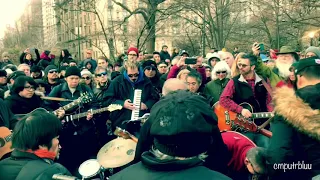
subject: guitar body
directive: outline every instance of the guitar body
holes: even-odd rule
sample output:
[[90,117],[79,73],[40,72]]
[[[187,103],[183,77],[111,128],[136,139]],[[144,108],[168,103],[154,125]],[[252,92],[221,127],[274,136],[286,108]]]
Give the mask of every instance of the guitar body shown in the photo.
[[12,147],[11,149],[12,144],[11,139],[12,134],[10,130],[6,127],[0,127],[0,159],[6,154],[13,151]]
[[[221,132],[222,131],[232,131],[232,121],[236,119],[238,116],[238,114],[234,112],[228,110],[219,104],[219,102],[217,102],[212,106],[214,107],[214,111],[218,118],[218,126]],[[242,103],[239,105],[253,112],[253,109],[251,105],[247,103]]]

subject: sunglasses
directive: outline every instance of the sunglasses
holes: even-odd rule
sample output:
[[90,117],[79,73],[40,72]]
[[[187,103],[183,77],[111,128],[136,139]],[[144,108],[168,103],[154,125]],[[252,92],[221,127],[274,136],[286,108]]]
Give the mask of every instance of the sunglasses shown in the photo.
[[106,72],[102,72],[104,73],[96,74],[97,77],[106,76],[108,74]]
[[137,54],[128,54],[128,56],[137,56]]
[[128,77],[132,78],[133,77],[138,77],[140,75],[137,73],[135,74],[128,74]]
[[220,73],[224,74],[227,72],[225,71],[219,71],[215,73],[218,74],[222,74]]
[[91,78],[87,76],[88,77],[81,77],[81,78],[86,80],[90,80]]
[[48,73],[58,73],[58,71],[56,70],[49,70]]

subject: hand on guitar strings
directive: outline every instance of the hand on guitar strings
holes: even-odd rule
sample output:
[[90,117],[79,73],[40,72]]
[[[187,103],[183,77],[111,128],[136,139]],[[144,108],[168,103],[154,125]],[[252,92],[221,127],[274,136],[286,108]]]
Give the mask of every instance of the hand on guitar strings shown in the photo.
[[246,118],[250,118],[252,115],[252,113],[247,109],[243,108],[241,112],[242,113],[240,114]]
[[126,99],[128,100],[125,100],[124,104],[124,108],[128,109],[129,110],[135,110],[136,108],[134,104],[132,103],[130,99]]
[[61,108],[57,110],[57,114],[56,114],[59,119],[62,119],[63,118],[65,114],[65,110]]

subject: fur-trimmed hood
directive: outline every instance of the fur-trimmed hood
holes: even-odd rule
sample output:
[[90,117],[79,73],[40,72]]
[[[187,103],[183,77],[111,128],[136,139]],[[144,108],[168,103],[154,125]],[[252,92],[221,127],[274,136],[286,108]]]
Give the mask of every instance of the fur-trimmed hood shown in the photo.
[[310,86],[300,89],[296,93],[293,88],[290,88],[286,86],[279,88],[275,90],[273,98],[275,106],[275,112],[279,115],[285,117],[285,120],[300,132],[308,135],[319,140],[320,140],[320,113],[319,108],[320,100],[320,96],[319,92],[320,84],[314,86]]

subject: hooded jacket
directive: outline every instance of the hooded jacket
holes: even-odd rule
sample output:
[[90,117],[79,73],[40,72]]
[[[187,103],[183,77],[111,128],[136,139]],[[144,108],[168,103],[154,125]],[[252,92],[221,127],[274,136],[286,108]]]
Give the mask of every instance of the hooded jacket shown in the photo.
[[[307,86],[303,88],[299,89],[295,92],[294,89],[284,86],[275,90],[274,99],[276,115],[271,125],[271,130],[273,133],[268,150],[267,162],[268,166],[268,171],[275,177],[272,179],[285,179],[289,178],[300,179],[310,179],[314,176],[320,174],[320,111],[319,113],[320,105],[320,83],[312,86]],[[295,170],[288,170],[285,174],[283,169],[276,170],[273,164],[286,163],[291,163],[293,162],[297,164],[300,162],[305,164],[304,169],[295,168]],[[312,164],[312,168],[309,170],[306,164]]]

